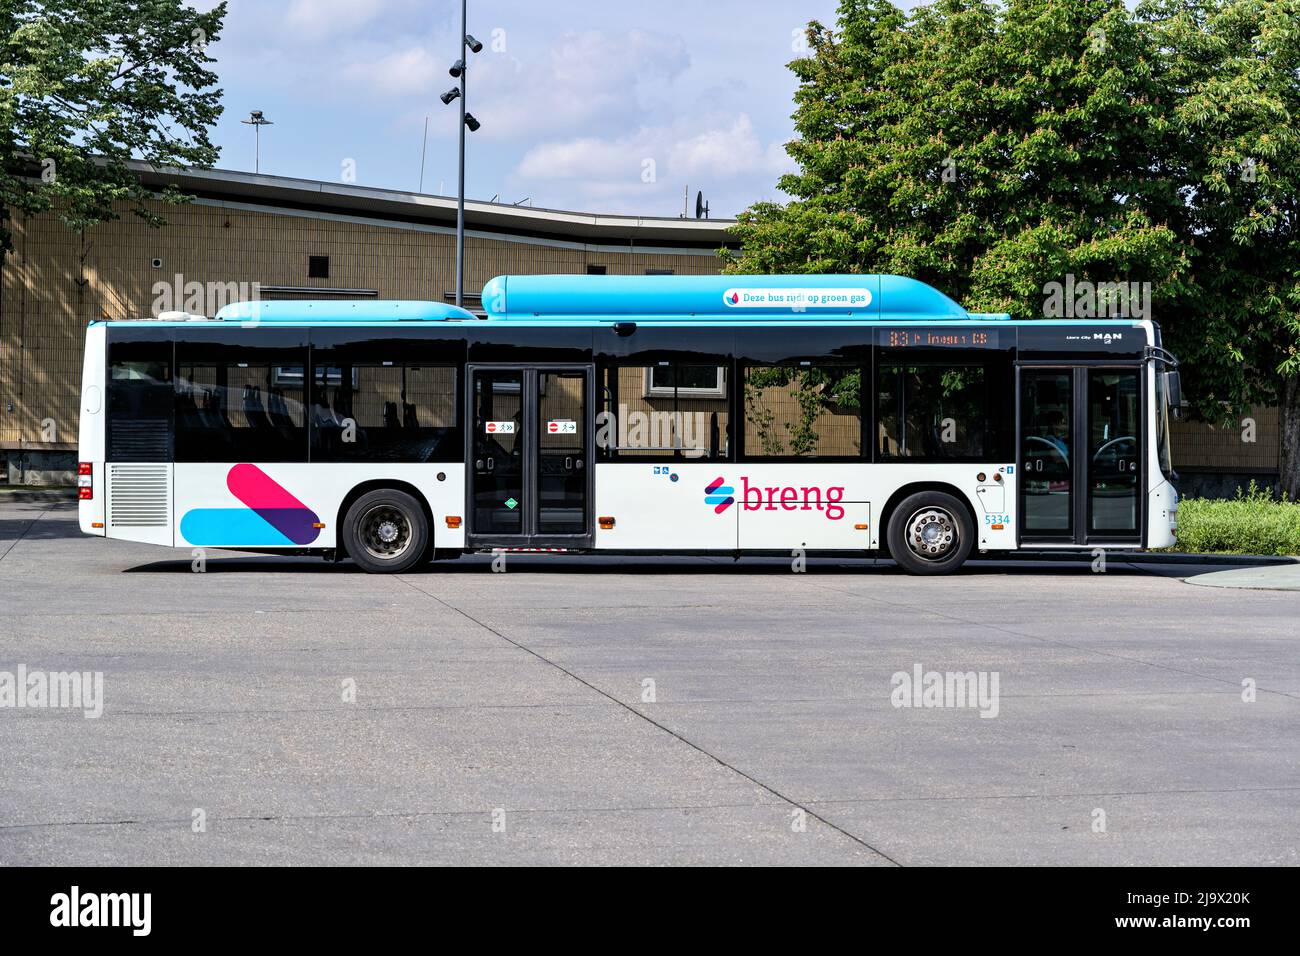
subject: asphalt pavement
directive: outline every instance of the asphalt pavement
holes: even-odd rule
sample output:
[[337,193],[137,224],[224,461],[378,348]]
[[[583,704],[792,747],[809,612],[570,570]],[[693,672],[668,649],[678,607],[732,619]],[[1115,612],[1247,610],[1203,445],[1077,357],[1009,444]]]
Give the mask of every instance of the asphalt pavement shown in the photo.
[[[538,863],[721,864],[1297,864],[1300,852],[1300,596],[1274,587],[1195,586],[1251,578],[1294,580],[1298,564],[1250,567],[1111,557],[1100,574],[1085,560],[976,561],[947,579],[910,578],[885,560],[812,558],[800,574],[785,559],[636,558],[511,555],[499,574],[486,556],[467,557],[389,578],[314,559],[209,553],[197,571],[190,553],[81,536],[69,503],[0,500],[0,864]],[[4,675],[102,674],[101,717],[85,717],[85,707],[5,706]]]

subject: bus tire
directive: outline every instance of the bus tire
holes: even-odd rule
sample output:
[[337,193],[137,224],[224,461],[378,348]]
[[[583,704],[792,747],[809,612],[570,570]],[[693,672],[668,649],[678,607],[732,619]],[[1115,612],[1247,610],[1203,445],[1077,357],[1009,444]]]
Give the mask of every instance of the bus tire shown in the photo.
[[887,541],[890,553],[895,562],[908,573],[922,575],[946,574],[954,571],[964,563],[974,544],[974,526],[966,505],[951,495],[933,490],[910,495],[896,506],[890,518],[887,530]]
[[380,489],[364,494],[351,505],[344,520],[343,537],[348,554],[361,569],[369,573],[394,573],[407,570],[419,562],[425,554],[429,539],[428,523],[419,502],[409,494],[395,489]]

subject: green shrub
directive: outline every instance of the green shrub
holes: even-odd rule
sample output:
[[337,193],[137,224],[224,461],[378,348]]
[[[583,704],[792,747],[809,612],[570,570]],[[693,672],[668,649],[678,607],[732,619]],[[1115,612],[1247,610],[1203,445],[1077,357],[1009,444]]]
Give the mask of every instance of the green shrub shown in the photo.
[[1300,554],[1300,503],[1274,498],[1270,491],[1258,489],[1253,481],[1245,492],[1238,488],[1235,500],[1184,498],[1178,505],[1176,550],[1197,553],[1232,553],[1276,556]]

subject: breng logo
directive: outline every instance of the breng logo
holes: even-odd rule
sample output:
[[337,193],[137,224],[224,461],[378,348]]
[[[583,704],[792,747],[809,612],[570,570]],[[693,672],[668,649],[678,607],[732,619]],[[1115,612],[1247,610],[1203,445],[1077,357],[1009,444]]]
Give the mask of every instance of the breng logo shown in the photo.
[[721,514],[734,503],[733,488],[724,484],[724,479],[718,476],[705,487],[705,503],[714,506],[715,513]]
[[[829,520],[835,521],[843,519],[845,513],[842,503],[845,489],[842,485],[824,488],[817,486],[764,486],[750,483],[748,476],[741,476],[741,509],[745,511],[767,510],[772,511],[820,511]],[[734,488],[724,483],[725,479],[719,476],[705,486],[705,503],[714,506],[715,513],[721,514],[735,502]]]

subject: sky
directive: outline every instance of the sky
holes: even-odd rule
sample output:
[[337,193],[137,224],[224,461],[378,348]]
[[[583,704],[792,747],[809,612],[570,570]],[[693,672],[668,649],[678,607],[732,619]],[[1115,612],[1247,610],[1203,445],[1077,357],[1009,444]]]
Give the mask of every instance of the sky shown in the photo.
[[[483,125],[467,136],[466,197],[596,213],[675,217],[683,211],[683,191],[689,187],[691,216],[696,190],[702,190],[715,218],[731,217],[757,200],[783,198],[774,184],[793,165],[782,147],[792,136],[794,78],[785,64],[802,53],[802,29],[811,18],[833,24],[836,0],[603,0],[470,0],[468,31],[484,43],[483,52],[470,55],[468,109]],[[456,194],[456,104],[446,108],[437,97],[456,83],[446,71],[458,55],[459,3],[454,0],[229,0],[225,28],[211,48],[226,110],[213,133],[221,169],[254,170],[254,129],[239,122],[258,108],[276,125],[261,129],[262,173],[330,181],[415,191],[420,187],[421,144],[426,115],[429,128],[423,192]]]

